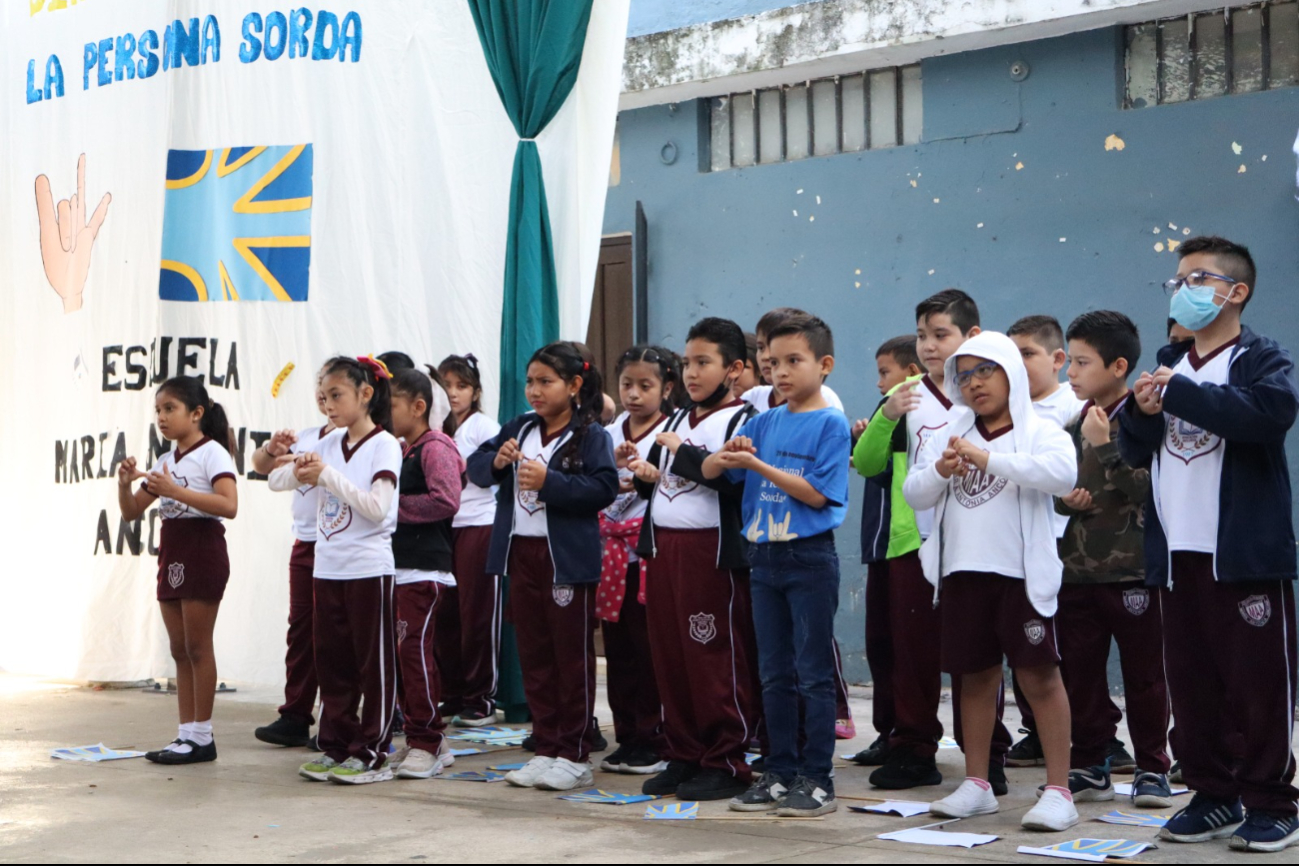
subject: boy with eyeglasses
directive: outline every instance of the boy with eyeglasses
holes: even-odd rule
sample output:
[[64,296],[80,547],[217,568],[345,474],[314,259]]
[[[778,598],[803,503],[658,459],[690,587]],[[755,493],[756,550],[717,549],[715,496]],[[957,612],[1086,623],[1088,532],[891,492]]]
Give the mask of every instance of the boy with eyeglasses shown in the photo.
[[[1292,743],[1296,681],[1295,605],[1296,553],[1285,439],[1299,411],[1291,354],[1273,341],[1241,326],[1242,311],[1254,294],[1256,268],[1248,249],[1220,237],[1196,237],[1180,245],[1178,277],[1168,282],[1171,317],[1194,334],[1191,343],[1167,346],[1158,353],[1159,368],[1138,377],[1132,399],[1120,414],[1120,451],[1128,465],[1151,467],[1152,497],[1145,514],[1146,585],[1162,590],[1165,626],[1164,641],[1168,687],[1176,723],[1172,745],[1194,799],[1165,825],[1159,836],[1169,841],[1198,842],[1229,836],[1232,849],[1271,852],[1299,843]],[[1230,738],[1235,727],[1248,745],[1233,768]]]
[[1036,711],[1046,763],[1047,783],[1037,804],[1021,819],[1024,829],[1061,832],[1079,821],[1068,784],[1070,737],[1069,705],[1060,674],[1054,622],[1063,567],[1056,551],[1053,496],[1067,495],[1075,486],[1077,464],[1072,441],[1060,426],[1040,418],[1033,408],[1025,365],[1017,345],[1006,335],[987,331],[968,340],[946,361],[946,392],[954,407],[945,435],[930,439],[903,487],[906,500],[915,510],[933,509],[933,530],[919,552],[923,568],[940,610],[942,669],[960,681],[967,777],[954,792],[930,805],[931,814],[960,819],[999,811],[987,771],[1006,657]]

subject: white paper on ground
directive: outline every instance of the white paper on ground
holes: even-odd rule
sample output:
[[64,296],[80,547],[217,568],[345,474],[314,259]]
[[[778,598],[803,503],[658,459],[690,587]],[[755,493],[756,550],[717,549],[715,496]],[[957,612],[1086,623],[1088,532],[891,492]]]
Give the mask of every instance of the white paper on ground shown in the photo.
[[[1131,796],[1133,793],[1133,783],[1115,783],[1113,787],[1116,795],[1121,796]],[[1185,786],[1179,785],[1172,785],[1171,790],[1172,796],[1177,796],[1189,793],[1189,789]]]
[[915,828],[878,835],[878,839],[934,846],[971,848],[996,841],[999,837],[991,835],[949,832]]
[[929,812],[930,806],[928,802],[905,801],[899,800],[888,800],[882,803],[863,806],[848,806],[851,811],[885,814],[894,814],[904,817],[911,817]]

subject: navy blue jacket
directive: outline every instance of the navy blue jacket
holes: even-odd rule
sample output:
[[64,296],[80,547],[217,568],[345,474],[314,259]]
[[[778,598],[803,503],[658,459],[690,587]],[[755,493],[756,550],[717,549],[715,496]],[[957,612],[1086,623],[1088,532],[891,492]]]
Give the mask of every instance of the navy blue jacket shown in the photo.
[[[554,453],[559,460],[552,459],[538,497],[546,506],[549,546],[557,585],[599,583],[603,551],[599,528],[599,512],[614,502],[620,488],[611,437],[598,423],[590,423],[583,433],[576,454],[563,456],[576,429],[573,425],[562,435]],[[508,422],[494,439],[484,443],[467,459],[467,476],[480,487],[499,485],[495,517],[486,569],[487,574],[508,574],[509,551],[513,535],[516,464],[497,471],[493,464],[500,447],[511,438],[520,442],[541,420],[535,413],[527,413]]]
[[[1299,410],[1299,394],[1293,378],[1293,363],[1289,352],[1270,339],[1243,328],[1239,343],[1232,349],[1227,385],[1196,384],[1185,376],[1174,376],[1163,391],[1164,411],[1222,437],[1225,449],[1219,500],[1219,518],[1214,567],[1218,581],[1296,580],[1296,553],[1289,471],[1284,442]],[[1129,400],[1120,416],[1119,450],[1123,460],[1133,467],[1148,466],[1162,457],[1166,428],[1165,414],[1150,416],[1141,412],[1135,400]],[[1170,556],[1155,494],[1145,505],[1146,586],[1171,586]],[[1158,364],[1172,368],[1189,350],[1189,344],[1166,346],[1158,352]]]
[[[861,561],[865,564],[886,561],[891,534],[891,500],[893,477],[893,461],[889,460],[884,473],[864,479],[861,522]],[[906,423],[900,423],[894,431],[893,444],[894,450],[906,451]]]

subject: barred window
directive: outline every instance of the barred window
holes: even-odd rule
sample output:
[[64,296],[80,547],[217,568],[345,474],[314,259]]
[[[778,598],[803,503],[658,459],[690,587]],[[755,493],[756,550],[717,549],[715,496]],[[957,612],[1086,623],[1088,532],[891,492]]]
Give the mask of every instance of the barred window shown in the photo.
[[918,143],[921,139],[923,110],[921,67],[915,64],[724,96],[710,100],[710,166],[713,171]]
[[1126,108],[1135,108],[1299,85],[1299,2],[1291,0],[1272,1],[1144,23],[1126,27]]

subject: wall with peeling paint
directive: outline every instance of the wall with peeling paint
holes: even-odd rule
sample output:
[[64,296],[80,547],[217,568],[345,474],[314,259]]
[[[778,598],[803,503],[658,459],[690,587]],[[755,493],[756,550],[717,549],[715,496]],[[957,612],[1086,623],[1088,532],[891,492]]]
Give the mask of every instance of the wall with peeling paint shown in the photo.
[[701,23],[733,18],[767,11],[790,5],[786,0],[693,0],[686,2],[679,0],[633,0],[627,35],[634,36],[656,33]]
[[[636,200],[644,202],[649,235],[649,335],[678,349],[691,322],[705,315],[726,315],[751,328],[761,312],[778,305],[802,306],[827,318],[836,330],[839,366],[829,381],[855,417],[870,413],[878,402],[872,353],[887,338],[914,330],[913,306],[924,297],[949,285],[964,288],[979,301],[987,327],[1004,328],[1024,313],[1051,313],[1065,323],[1085,309],[1114,308],[1128,312],[1143,329],[1148,364],[1163,336],[1167,305],[1159,284],[1176,272],[1176,255],[1166,250],[1192,233],[1221,233],[1250,245],[1259,262],[1261,281],[1245,321],[1299,351],[1299,321],[1294,300],[1299,267],[1299,216],[1292,149],[1299,120],[1299,88],[1127,111],[1121,109],[1122,67],[1119,32],[1109,29],[937,58],[924,61],[925,137],[921,145],[710,173],[698,171],[699,119],[695,102],[625,111],[621,114],[621,185],[608,191],[605,231],[631,231]],[[862,582],[855,507],[838,540],[845,578],[838,630],[852,680],[864,678]],[[1016,59],[1029,62],[1032,74],[1021,85],[1010,81],[1007,69]],[[675,144],[677,160],[665,165],[662,148]],[[1299,470],[1299,435],[1291,451],[1292,468]]]

